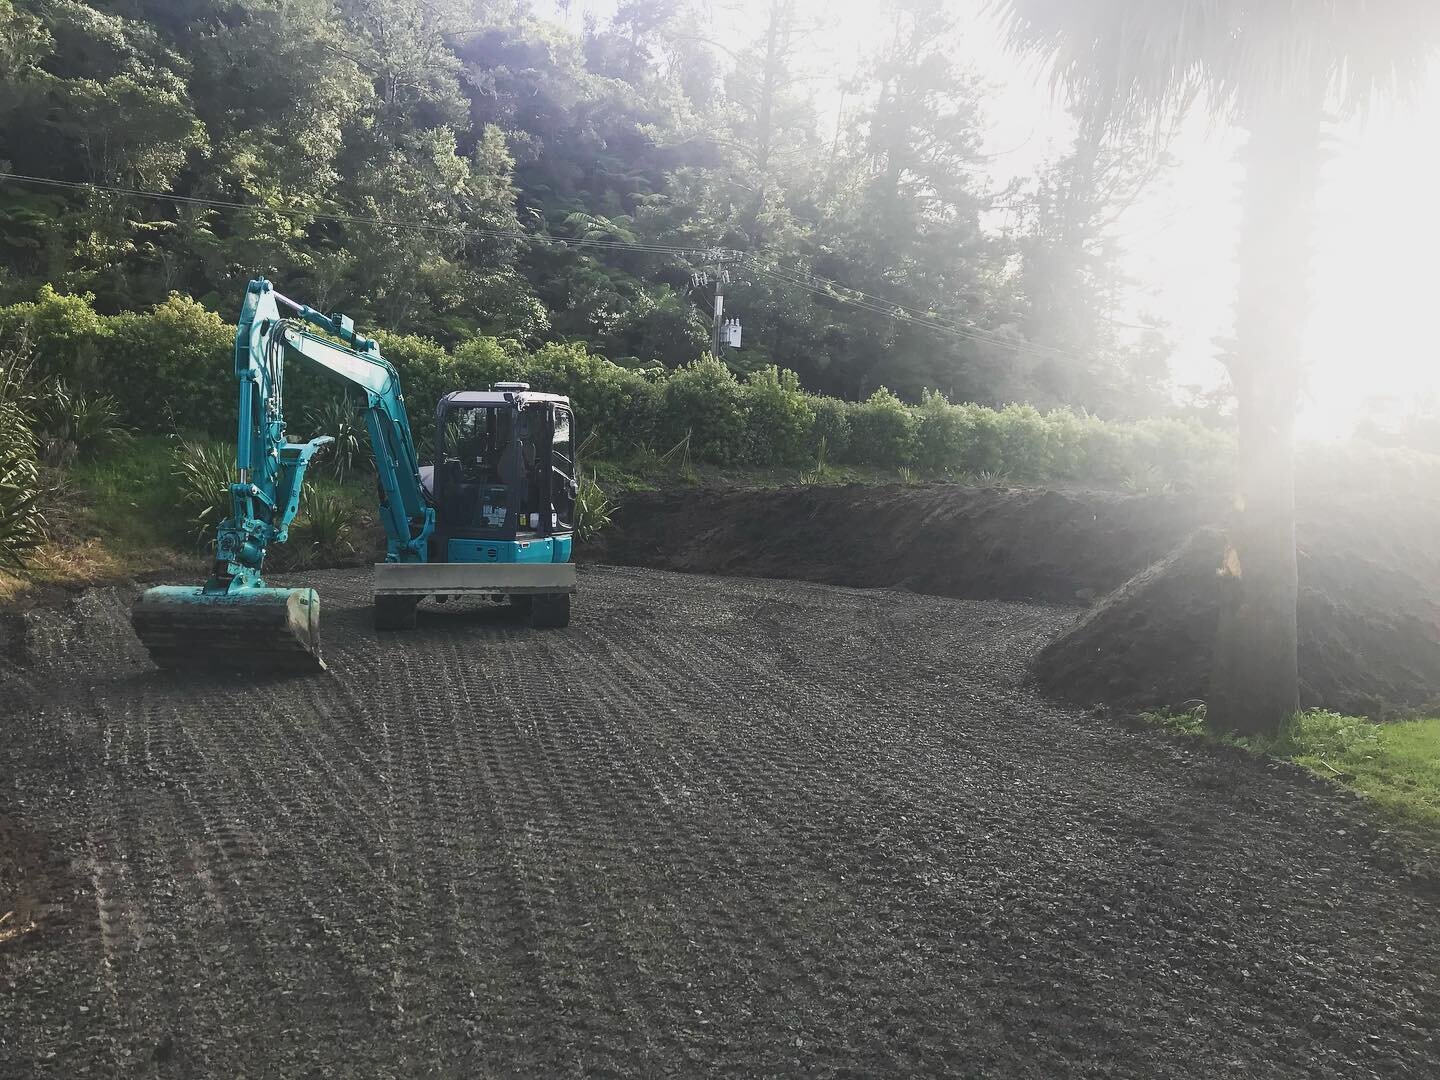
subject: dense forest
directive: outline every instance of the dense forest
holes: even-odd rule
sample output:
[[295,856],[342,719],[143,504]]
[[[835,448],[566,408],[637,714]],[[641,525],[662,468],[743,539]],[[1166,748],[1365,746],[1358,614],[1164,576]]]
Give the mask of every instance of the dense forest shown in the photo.
[[795,370],[808,390],[859,399],[883,385],[913,401],[930,387],[957,401],[1069,405],[1120,418],[1153,411],[1165,379],[1164,335],[1116,323],[1125,282],[1108,228],[1158,167],[1138,139],[1085,137],[1034,177],[996,188],[982,152],[987,86],[950,59],[960,27],[937,0],[887,0],[886,32],[842,86],[842,107],[820,102],[804,68],[823,12],[793,0],[756,0],[737,22],[750,36],[713,41],[687,0],[631,0],[577,34],[503,0],[0,0],[0,304],[34,299],[41,283],[93,296],[99,312],[143,310],[178,290],[227,315],[257,271],[319,308],[341,308],[373,325],[455,346],[482,334],[527,346],[576,341],[626,366],[683,365],[707,349],[713,280],[727,276],[727,309],[744,320],[744,347],[725,356],[739,373],[774,364]]

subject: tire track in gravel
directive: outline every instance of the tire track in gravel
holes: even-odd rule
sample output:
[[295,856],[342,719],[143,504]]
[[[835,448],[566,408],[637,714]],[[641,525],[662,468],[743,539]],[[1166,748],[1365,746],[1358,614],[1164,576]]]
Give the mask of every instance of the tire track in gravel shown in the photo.
[[[821,834],[837,840],[833,827],[841,818],[832,805],[836,794],[853,789],[806,737],[781,721],[760,746],[752,734],[741,749],[717,741],[709,744],[709,763],[737,794],[734,802],[752,809],[752,819],[773,842],[756,869],[769,878],[777,873],[773,864],[808,867],[804,897],[812,923],[825,928],[831,939],[817,943],[794,934],[788,914],[763,893],[751,899],[772,932],[774,949],[782,959],[780,984],[794,990],[797,980],[807,986],[810,996],[823,1001],[835,979],[827,957],[839,954],[863,955],[874,952],[874,923],[867,923],[845,885],[845,848],[827,850]],[[724,693],[753,710],[778,701],[797,700],[785,692],[783,677],[750,682],[730,640],[717,636],[703,663],[664,642],[645,642],[665,668],[673,667],[685,675],[700,699],[711,700]],[[890,1039],[901,1051],[891,1064],[908,1069],[922,1068],[936,1053],[922,1037]],[[819,1033],[821,1046],[843,1041],[846,1027],[864,1029],[864,1021],[844,1015],[834,1029]],[[894,852],[886,852],[886,865],[874,868],[873,878],[891,888],[897,883],[894,870],[904,863]],[[790,1007],[798,1014],[805,1010],[803,994]],[[883,949],[874,962],[881,967],[890,960]],[[904,955],[899,941],[889,955]],[[857,883],[864,888],[867,875],[862,872]],[[788,801],[775,798],[788,792]]]
[[[927,822],[919,809],[927,799],[934,805],[942,805],[943,791],[935,784],[921,787],[929,772],[918,759],[884,762],[885,768],[875,769],[873,761],[853,762],[845,754],[831,754],[831,776],[844,784],[846,790],[861,794],[892,823],[885,831],[887,863],[875,877],[887,889],[908,877],[921,893],[935,883],[913,867],[935,864],[963,865],[974,852],[943,851],[943,842],[935,844],[928,851],[914,843],[928,836],[937,840],[948,832],[954,834],[953,821],[964,818],[948,806],[946,814]],[[767,688],[788,686],[793,693],[807,688],[783,667],[778,673],[757,660],[755,653],[726,640],[718,641],[709,659],[718,661],[713,671],[752,672]],[[791,747],[791,761],[801,761],[802,755],[795,753],[796,743],[805,741],[802,732],[776,729],[775,733]],[[844,714],[838,700],[815,702],[822,711],[837,720]],[[868,922],[873,930],[890,922],[882,912],[870,912]],[[940,760],[950,755],[944,747],[930,747],[924,760]],[[917,794],[911,795],[893,786],[895,778],[903,778]],[[869,781],[869,776],[884,776],[891,783],[888,789]],[[997,906],[1009,906],[1023,897],[996,897]],[[1074,943],[1070,943],[1073,961],[1094,959],[1073,950]],[[844,684],[828,678],[819,684],[827,688]],[[1023,815],[1026,807],[1014,804],[1009,812]],[[741,686],[755,685],[752,679],[742,677],[736,681]],[[915,838],[907,845],[902,830],[908,830]],[[810,848],[813,837],[805,834],[803,848]],[[999,703],[1000,695],[991,694],[990,708]],[[1024,750],[1015,745],[1010,751],[1018,758]],[[856,656],[841,657],[846,664],[856,663]],[[1062,972],[1065,982],[1073,981],[1070,971]],[[761,781],[761,788],[773,787],[772,781]],[[1030,988],[1045,994],[1043,985]],[[766,805],[753,799],[746,800],[753,805]],[[1130,975],[1143,976],[1145,971],[1133,971]]]
[[[124,621],[126,596],[102,591],[27,623],[24,683],[0,710],[38,709],[38,687],[54,693],[42,724],[17,722],[0,758],[15,774],[18,805],[94,872],[95,924],[0,1002],[0,1029],[44,1030],[0,1045],[0,1075],[61,1075],[807,1076],[1426,1077],[1440,1073],[1440,958],[1434,893],[1393,875],[1368,846],[1378,834],[1342,800],[1259,768],[1229,765],[1046,703],[1023,683],[1027,656],[1067,615],[1041,606],[965,602],[801,584],[585,568],[571,628],[544,632],[461,605],[424,609],[414,634],[378,634],[369,627],[367,572],[309,574],[324,596],[328,676],[270,682],[182,680],[145,670]],[[91,1012],[56,1025],[53,1002],[88,1001]]]

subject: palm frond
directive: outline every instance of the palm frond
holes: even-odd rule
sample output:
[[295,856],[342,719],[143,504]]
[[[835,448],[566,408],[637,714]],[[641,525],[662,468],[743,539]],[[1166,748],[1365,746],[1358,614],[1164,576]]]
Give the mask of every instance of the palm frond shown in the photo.
[[1239,120],[1273,98],[1320,97],[1342,112],[1357,109],[1380,96],[1403,96],[1423,84],[1440,43],[1440,5],[1431,0],[1266,0],[1072,0],[992,0],[987,6],[1018,53],[1048,65],[1056,86],[1067,91],[1077,107],[1090,116],[1112,119],[1175,114],[1203,92],[1217,111]]

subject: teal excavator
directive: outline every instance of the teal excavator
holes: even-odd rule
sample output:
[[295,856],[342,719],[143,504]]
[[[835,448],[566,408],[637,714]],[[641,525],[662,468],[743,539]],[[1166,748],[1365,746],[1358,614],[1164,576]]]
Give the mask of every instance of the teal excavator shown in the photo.
[[278,293],[267,279],[250,281],[237,326],[233,367],[239,384],[236,476],[230,487],[231,514],[218,527],[211,576],[203,586],[160,586],[147,590],[131,609],[132,626],[156,663],[163,668],[228,668],[282,672],[320,670],[319,597],[312,588],[268,588],[261,573],[268,550],[285,541],[300,504],[307,467],[332,439],[324,435],[299,444],[287,440],[284,408],[285,360],[306,359],[361,390],[387,540],[385,561],[374,566],[374,624],[381,630],[413,628],[422,599],[473,596],[507,600],[539,627],[567,626],[576,578],[571,559],[578,476],[573,411],[566,397],[534,392],[524,383],[499,383],[486,390],[452,392],[437,404],[433,463],[421,465],[396,370],[344,314],[325,315]]

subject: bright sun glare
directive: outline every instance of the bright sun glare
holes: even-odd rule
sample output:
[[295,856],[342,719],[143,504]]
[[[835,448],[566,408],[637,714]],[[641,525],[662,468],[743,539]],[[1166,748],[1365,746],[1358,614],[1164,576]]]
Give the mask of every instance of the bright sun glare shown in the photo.
[[[1399,415],[1440,394],[1440,352],[1431,320],[1440,273],[1440,200],[1435,197],[1440,168],[1440,74],[1438,68],[1424,91],[1407,104],[1381,104],[1364,117],[1337,123],[1332,130],[1332,156],[1318,206],[1312,279],[1314,303],[1306,338],[1308,389],[1299,422],[1302,435],[1313,438],[1346,437],[1363,415]],[[1131,310],[1167,321],[1177,347],[1171,365],[1176,386],[1216,387],[1223,378],[1213,342],[1230,334],[1235,290],[1234,253],[1239,229],[1237,134],[1196,115],[1171,147],[1178,166],[1117,224],[1134,281]],[[984,13],[985,0],[953,0],[966,30],[956,59],[973,67],[995,88],[989,104],[987,146],[996,185],[1030,174],[1047,158],[1063,153],[1072,131],[1064,109],[1052,96],[1045,72],[1015,60]],[[840,81],[882,33],[877,6],[864,0],[810,1],[827,29],[812,58],[812,86],[821,109],[834,115]],[[741,40],[754,29],[743,3],[713,8],[714,34]],[[587,12],[603,19],[614,10],[613,0],[569,4],[563,21],[577,29]]]

